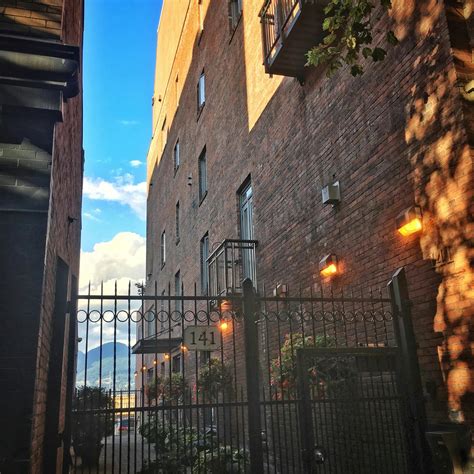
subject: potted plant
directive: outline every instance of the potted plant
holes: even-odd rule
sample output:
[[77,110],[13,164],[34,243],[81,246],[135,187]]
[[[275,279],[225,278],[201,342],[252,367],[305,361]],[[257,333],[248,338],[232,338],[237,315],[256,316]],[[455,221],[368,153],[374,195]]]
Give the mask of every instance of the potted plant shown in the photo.
[[200,370],[197,386],[200,394],[205,398],[212,401],[217,401],[219,393],[229,396],[232,392],[233,378],[230,368],[223,362],[215,358],[212,358],[207,365]]
[[100,454],[103,444],[101,439],[113,433],[113,419],[112,415],[102,415],[101,410],[113,409],[113,399],[104,388],[95,387],[81,386],[77,391],[73,404],[73,409],[74,415],[72,427],[72,437],[75,454],[81,458],[83,466],[98,466]]

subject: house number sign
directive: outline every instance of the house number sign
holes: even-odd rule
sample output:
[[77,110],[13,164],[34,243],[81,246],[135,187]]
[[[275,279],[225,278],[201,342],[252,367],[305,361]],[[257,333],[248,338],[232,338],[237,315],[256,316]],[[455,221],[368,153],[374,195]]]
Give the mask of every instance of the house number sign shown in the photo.
[[183,341],[186,348],[191,351],[213,351],[218,349],[220,345],[220,334],[218,326],[188,326],[184,328],[184,334]]

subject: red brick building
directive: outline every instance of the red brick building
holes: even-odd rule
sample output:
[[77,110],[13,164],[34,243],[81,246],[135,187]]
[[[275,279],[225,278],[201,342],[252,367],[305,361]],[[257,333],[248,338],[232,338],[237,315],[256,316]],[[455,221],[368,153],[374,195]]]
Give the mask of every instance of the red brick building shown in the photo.
[[[256,280],[258,289],[281,284],[304,290],[383,287],[398,267],[406,268],[422,381],[429,421],[449,419],[473,425],[473,397],[472,322],[474,314],[473,223],[474,171],[472,157],[472,12],[456,2],[395,0],[388,16],[375,11],[375,43],[383,43],[384,32],[392,28],[400,41],[381,63],[366,63],[364,76],[353,78],[344,68],[328,80],[323,69],[301,68],[308,45],[302,40],[302,46],[263,28],[267,18],[262,0],[219,2],[212,0],[164,2],[159,28],[153,109],[153,136],[148,157],[147,277],[158,282],[158,293],[194,292],[194,284],[205,292],[208,286],[205,259],[225,239],[257,239]],[[397,215],[414,205],[421,207],[423,231],[405,237],[397,231]],[[338,256],[339,275],[326,280],[319,273],[319,261],[330,253]],[[323,203],[321,189],[337,181],[340,187],[340,202],[334,206]],[[305,20],[303,14],[282,20],[297,32]]]
[[53,0],[27,1],[3,0],[0,6],[0,264],[4,277],[0,292],[0,397],[2,408],[0,415],[0,469],[1,473],[54,472],[69,472],[67,461],[70,443],[70,426],[65,414],[71,405],[75,372],[76,322],[72,307],[67,305],[77,291],[80,244],[82,177],[83,173],[81,65],[83,26],[83,2],[79,0]]

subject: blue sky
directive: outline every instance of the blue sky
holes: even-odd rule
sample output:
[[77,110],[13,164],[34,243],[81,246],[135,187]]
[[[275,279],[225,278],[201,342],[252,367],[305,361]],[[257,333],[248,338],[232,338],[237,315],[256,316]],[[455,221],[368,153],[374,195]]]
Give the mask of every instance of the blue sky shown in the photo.
[[84,42],[84,127],[85,175],[83,209],[82,250],[90,253],[96,243],[110,241],[120,232],[132,232],[144,236],[145,229],[144,212],[144,184],[146,173],[146,155],[151,135],[151,99],[153,92],[157,26],[161,9],[161,0],[86,0]]

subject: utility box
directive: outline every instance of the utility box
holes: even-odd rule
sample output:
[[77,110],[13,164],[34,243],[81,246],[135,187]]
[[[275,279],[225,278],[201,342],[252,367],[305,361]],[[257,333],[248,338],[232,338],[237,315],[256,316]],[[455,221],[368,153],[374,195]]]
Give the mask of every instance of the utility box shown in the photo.
[[333,183],[326,186],[322,189],[322,200],[323,204],[330,204],[334,205],[339,203],[341,201],[340,194],[340,185],[339,180]]
[[426,434],[432,457],[434,472],[436,474],[464,474],[469,472],[468,465],[472,439],[472,435],[469,425],[458,423],[439,423],[428,427]]

